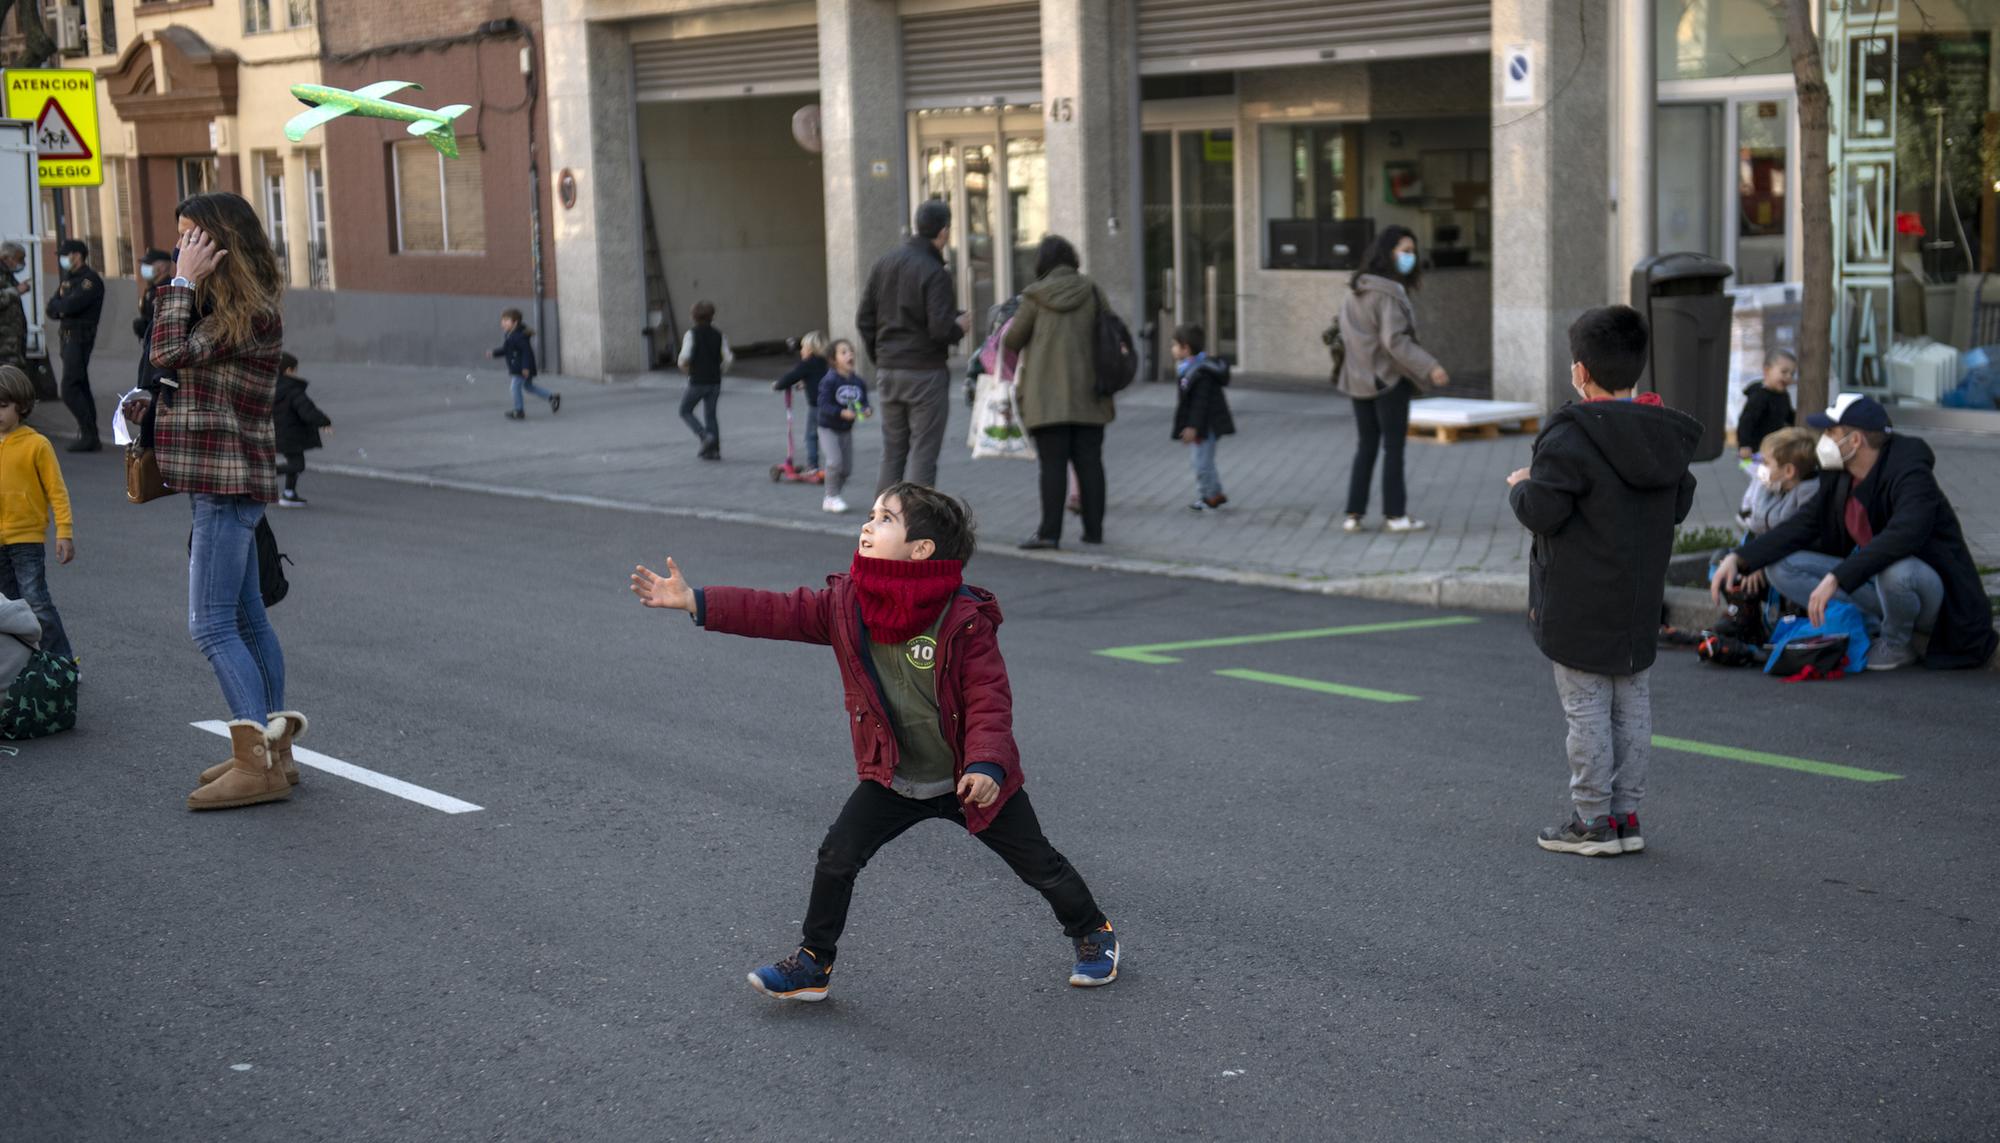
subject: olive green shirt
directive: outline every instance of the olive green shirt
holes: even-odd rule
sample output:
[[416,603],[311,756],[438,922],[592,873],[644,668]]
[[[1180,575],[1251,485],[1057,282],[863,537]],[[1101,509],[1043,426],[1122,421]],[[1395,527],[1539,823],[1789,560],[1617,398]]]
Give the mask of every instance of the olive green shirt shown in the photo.
[[932,798],[951,793],[955,786],[955,756],[942,730],[936,690],[936,672],[939,646],[937,636],[945,614],[941,612],[927,631],[901,644],[868,643],[868,652],[881,684],[900,752],[891,789],[909,798]]

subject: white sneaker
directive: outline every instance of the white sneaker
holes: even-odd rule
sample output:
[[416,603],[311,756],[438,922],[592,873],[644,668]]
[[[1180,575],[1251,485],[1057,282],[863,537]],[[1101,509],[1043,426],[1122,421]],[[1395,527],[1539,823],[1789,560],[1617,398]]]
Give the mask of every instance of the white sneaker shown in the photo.
[[828,496],[823,499],[823,510],[829,513],[840,514],[848,511],[848,506],[844,499],[838,496]]
[[1386,519],[1385,526],[1387,531],[1395,533],[1405,533],[1425,530],[1428,526],[1426,522],[1414,519],[1408,516],[1402,516]]
[[1358,533],[1363,530],[1363,517],[1350,515],[1345,517],[1341,525],[1343,532],[1351,534]]

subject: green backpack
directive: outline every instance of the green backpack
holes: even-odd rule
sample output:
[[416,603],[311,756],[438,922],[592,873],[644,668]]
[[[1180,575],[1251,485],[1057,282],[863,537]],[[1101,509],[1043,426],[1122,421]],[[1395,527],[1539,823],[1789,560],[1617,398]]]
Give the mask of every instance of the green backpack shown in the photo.
[[0,739],[17,740],[47,736],[74,728],[77,720],[77,697],[79,672],[75,662],[36,648],[25,666],[0,696]]

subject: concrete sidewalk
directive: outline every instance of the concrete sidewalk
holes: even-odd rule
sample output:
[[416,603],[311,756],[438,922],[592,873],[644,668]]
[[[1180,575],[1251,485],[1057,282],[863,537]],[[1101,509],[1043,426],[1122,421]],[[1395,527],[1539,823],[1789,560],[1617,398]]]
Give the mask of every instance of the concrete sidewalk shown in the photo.
[[[1080,545],[1075,518],[1067,518],[1064,550],[1035,558],[1448,606],[1524,607],[1529,538],[1507,508],[1505,475],[1528,461],[1531,439],[1520,435],[1443,446],[1411,440],[1407,460],[1411,513],[1431,523],[1428,532],[1390,536],[1379,527],[1379,480],[1368,532],[1350,536],[1340,530],[1354,434],[1349,403],[1331,390],[1235,388],[1230,397],[1239,433],[1223,441],[1218,462],[1231,503],[1219,512],[1191,512],[1194,489],[1187,448],[1168,438],[1175,394],[1169,386],[1141,384],[1122,395],[1106,441],[1109,505],[1102,548]],[[491,368],[454,371],[304,364],[313,396],[338,426],[323,450],[308,456],[309,469],[515,494],[627,505],[698,518],[739,520],[851,535],[873,493],[881,449],[879,428],[867,422],[855,431],[857,461],[847,498],[858,510],[843,518],[822,513],[820,487],[773,483],[769,468],[786,454],[783,404],[765,380],[731,378],[720,402],[723,463],[702,462],[676,410],[684,382],[675,374],[607,385],[555,377],[543,381],[565,397],[558,417],[531,399],[526,422],[505,421],[509,381]],[[1036,464],[1016,461],[970,461],[965,444],[969,414],[956,387],[938,483],[972,503],[985,552],[1011,552],[1038,520]],[[1936,431],[1925,435],[1940,456],[1939,473],[1982,565],[2000,564],[2000,439]],[[1732,459],[1696,466],[1700,487],[1687,527],[1731,527],[1747,478]],[[130,374],[123,364],[109,359],[93,371],[107,378]],[[635,555],[658,555],[654,540],[640,542]],[[700,543],[682,533],[675,546],[690,551]],[[301,491],[314,494],[310,470]]]

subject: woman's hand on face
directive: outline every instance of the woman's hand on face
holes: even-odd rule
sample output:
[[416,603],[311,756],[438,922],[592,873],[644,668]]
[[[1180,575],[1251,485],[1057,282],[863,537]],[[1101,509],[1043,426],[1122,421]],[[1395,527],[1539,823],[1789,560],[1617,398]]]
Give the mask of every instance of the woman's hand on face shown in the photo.
[[229,252],[220,248],[211,236],[198,229],[187,232],[181,244],[175,266],[176,275],[197,284],[212,274]]

